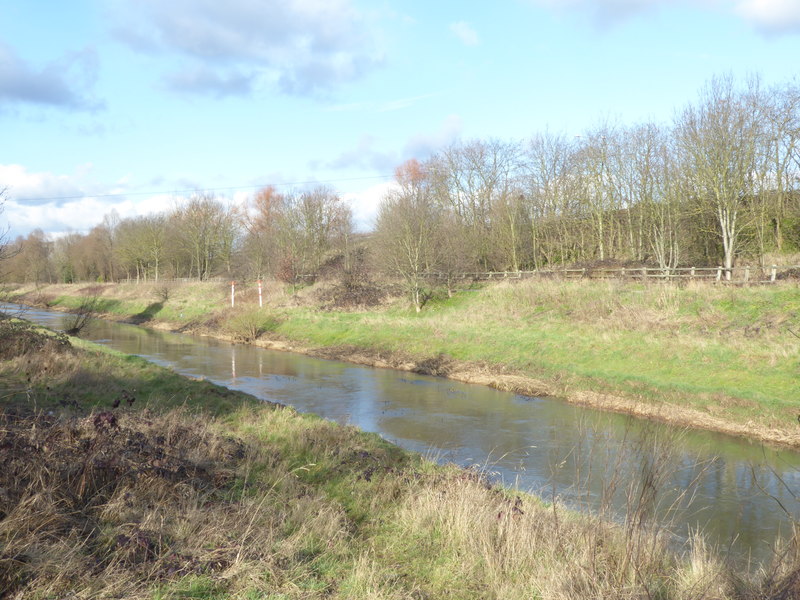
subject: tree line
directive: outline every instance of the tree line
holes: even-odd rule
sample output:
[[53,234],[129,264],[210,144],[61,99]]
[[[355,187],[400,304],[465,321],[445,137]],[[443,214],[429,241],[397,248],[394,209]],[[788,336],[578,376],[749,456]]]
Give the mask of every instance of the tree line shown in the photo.
[[246,277],[277,276],[288,281],[300,276],[318,272],[328,256],[345,248],[353,230],[351,210],[331,188],[321,187],[296,193],[280,194],[271,186],[255,194],[245,206],[233,206],[212,194],[196,193],[166,212],[122,219],[112,213],[87,233],[70,233],[54,240],[38,229],[8,245],[8,257],[3,266],[3,278],[8,281],[49,282],[152,280],[167,278],[190,278],[206,280],[214,276]]
[[332,188],[323,187],[283,194],[272,186],[258,191],[245,205],[232,207],[211,195],[199,193],[165,213],[125,219],[108,216],[87,234],[74,233],[52,240],[38,230],[14,241],[2,274],[6,280],[37,281],[116,280],[173,277],[277,277],[288,281],[317,273],[330,262],[350,270],[356,249],[362,261],[365,251],[376,268],[404,277],[417,307],[424,301],[423,274],[433,271],[450,275],[471,271],[536,269],[592,262],[648,265],[666,269],[684,265],[722,265],[728,271],[741,259],[757,264],[800,249],[800,87],[795,81],[766,88],[755,76],[743,83],[727,75],[709,80],[695,101],[678,111],[670,124],[642,123],[626,127],[604,122],[575,136],[545,132],[520,140],[475,140],[455,143],[422,161],[411,160],[396,168],[394,187],[382,200],[374,228],[368,235],[354,235],[352,212]]

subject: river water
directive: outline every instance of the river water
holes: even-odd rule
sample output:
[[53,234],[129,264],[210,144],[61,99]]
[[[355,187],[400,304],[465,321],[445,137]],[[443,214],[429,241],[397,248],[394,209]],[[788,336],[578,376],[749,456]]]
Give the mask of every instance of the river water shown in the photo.
[[[187,375],[205,378],[215,383],[373,432],[401,446],[438,460],[481,469],[500,482],[549,498],[556,497],[572,507],[599,510],[620,521],[633,514],[651,516],[669,528],[678,542],[698,529],[721,554],[741,564],[769,561],[776,538],[790,533],[792,519],[800,519],[800,453],[771,448],[721,434],[686,431],[567,404],[555,399],[528,397],[444,379],[368,367],[223,342],[205,337],[162,332],[129,325],[95,320],[84,329],[81,336],[126,353],[138,355]],[[26,319],[56,329],[62,328],[65,314],[26,308]]]

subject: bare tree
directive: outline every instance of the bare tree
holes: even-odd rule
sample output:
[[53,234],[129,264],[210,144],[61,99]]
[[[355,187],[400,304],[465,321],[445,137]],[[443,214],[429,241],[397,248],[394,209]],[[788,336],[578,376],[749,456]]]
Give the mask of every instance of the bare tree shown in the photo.
[[606,126],[602,126],[581,136],[574,158],[574,165],[583,212],[591,224],[594,241],[594,256],[601,261],[614,256],[617,243],[615,215],[620,206],[619,174],[617,168],[619,164],[619,149],[617,132]]
[[476,266],[472,258],[471,253],[468,249],[468,239],[464,230],[453,213],[437,205],[434,213],[440,220],[435,230],[436,240],[436,260],[432,266],[438,272],[440,279],[446,286],[448,297],[452,297],[458,279],[463,279],[466,273]]
[[525,200],[524,195],[520,189],[510,189],[496,197],[493,205],[492,218],[493,225],[491,233],[491,240],[494,251],[492,263],[504,270],[519,271],[526,254],[523,244],[524,232],[528,216],[525,211]]
[[280,245],[281,228],[286,208],[286,201],[285,196],[281,194],[271,185],[258,191],[250,201],[248,205],[242,213],[242,221],[245,232],[245,238],[243,242],[245,249],[245,254],[250,265],[250,269],[256,277],[261,277],[267,274],[276,275],[281,256]]
[[286,197],[278,237],[283,258],[283,269],[297,275],[317,275],[323,263],[332,251],[344,250],[352,230],[352,215],[350,209],[331,188],[322,186]]
[[680,147],[686,158],[689,176],[695,197],[702,209],[706,207],[715,214],[723,251],[723,261],[727,279],[731,279],[731,272],[739,246],[743,224],[742,219],[745,205],[755,192],[753,175],[756,171],[756,157],[763,133],[761,125],[764,115],[757,81],[751,81],[744,90],[737,89],[731,76],[713,79],[702,92],[699,105],[686,108],[680,117],[677,134]]
[[141,237],[144,245],[145,255],[154,280],[157,282],[161,276],[167,245],[167,238],[168,234],[167,219],[164,214],[153,214],[143,218],[141,224]]
[[784,222],[792,198],[796,196],[797,186],[800,181],[800,86],[796,83],[774,87],[764,98],[765,129],[763,143],[759,146],[757,179],[758,195],[750,205],[759,252],[762,260],[769,247],[782,252],[784,239]]
[[[504,142],[497,140],[481,141],[477,140],[464,144],[455,144],[436,155],[426,166],[426,171],[437,201],[452,210],[465,232],[475,263],[485,270],[491,267],[491,232],[494,225],[493,214],[497,216],[496,204],[508,200],[513,192],[521,166],[520,145],[516,142]],[[501,223],[516,228],[517,224],[512,220]]]
[[173,215],[181,245],[190,262],[189,272],[194,274],[199,280],[207,280],[220,265],[224,265],[229,272],[233,253],[238,221],[233,213],[212,195],[199,193],[191,197],[186,204],[176,209]]
[[4,270],[8,280],[19,282],[50,283],[54,280],[50,264],[50,255],[52,243],[41,229],[34,229],[25,239],[21,236],[11,245],[6,262],[7,266]]
[[564,262],[572,258],[569,250],[572,227],[571,222],[575,220],[574,195],[573,150],[570,143],[561,135],[555,135],[548,132],[533,136],[526,146],[523,181],[525,207],[529,229],[529,239],[532,261],[534,268],[556,263]]
[[686,188],[684,181],[685,175],[680,169],[671,144],[664,139],[663,143],[657,144],[654,168],[654,196],[645,199],[643,209],[647,213],[646,217],[649,227],[649,244],[654,257],[660,268],[665,272],[678,266],[682,256],[681,236],[682,214],[682,204]]
[[125,273],[128,281],[135,276],[136,281],[147,278],[148,263],[144,221],[145,217],[125,219],[119,222],[116,227],[114,251],[115,258],[120,267]]
[[376,245],[381,262],[388,271],[401,277],[405,282],[415,310],[419,313],[431,295],[426,275],[437,268],[439,262],[442,209],[435,201],[430,181],[424,168],[418,161],[411,159],[396,169],[395,178],[398,187],[383,198],[379,210],[375,233]]
[[680,258],[679,233],[679,215],[681,198],[684,188],[674,155],[674,149],[667,131],[652,123],[648,123],[625,130],[621,144],[621,160],[619,165],[621,200],[627,233],[628,256],[640,262],[653,257],[665,273],[676,267]]

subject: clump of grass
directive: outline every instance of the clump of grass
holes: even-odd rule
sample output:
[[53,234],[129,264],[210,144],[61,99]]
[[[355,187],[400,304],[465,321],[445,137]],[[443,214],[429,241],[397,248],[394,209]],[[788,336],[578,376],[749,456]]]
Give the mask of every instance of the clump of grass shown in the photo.
[[668,548],[665,537],[654,537],[632,554],[624,530],[595,517],[574,514],[557,504],[551,504],[489,486],[480,478],[456,469],[417,480],[413,490],[402,499],[369,548],[364,549],[345,587],[354,598],[397,597],[398,582],[412,582],[421,598],[495,598],[514,599],[543,598],[567,599],[614,598],[710,599],[739,598],[728,572],[705,553],[703,559],[716,566],[715,570],[696,574],[691,584],[686,582],[692,566]]
[[274,313],[263,309],[245,308],[233,311],[227,314],[222,322],[222,331],[231,337],[233,340],[241,342],[252,342],[256,340],[265,333],[275,330],[280,323],[280,318]]

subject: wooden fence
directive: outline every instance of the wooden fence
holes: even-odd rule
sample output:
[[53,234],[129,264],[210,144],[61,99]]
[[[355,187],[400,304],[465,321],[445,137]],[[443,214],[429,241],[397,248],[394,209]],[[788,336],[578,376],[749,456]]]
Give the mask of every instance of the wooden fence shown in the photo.
[[453,274],[434,272],[425,275],[430,278],[442,280],[473,280],[477,281],[492,280],[537,278],[535,277],[570,279],[614,279],[652,281],[677,281],[686,280],[709,281],[717,283],[748,284],[772,283],[791,274],[800,278],[800,265],[786,266],[771,265],[763,267],[744,266],[727,269],[721,266],[715,267],[693,267],[671,268],[638,267],[622,268],[591,267],[583,268],[547,269],[524,271],[477,272]]
[[[754,284],[773,283],[788,276],[800,278],[800,265],[772,266],[745,266],[726,269],[722,266],[712,267],[691,267],[669,268],[647,267],[622,267],[618,268],[598,267],[504,271],[452,273],[433,272],[423,275],[431,279],[456,281],[461,280],[481,281],[511,279],[545,278],[574,279],[611,279],[653,281],[705,281],[724,284]],[[177,283],[198,282],[193,278],[173,278],[175,279],[139,280],[143,283]],[[313,282],[318,276],[314,274],[297,275],[297,281]],[[220,277],[212,277],[203,281],[217,283],[228,283],[231,279]],[[240,278],[239,282],[244,283]]]

